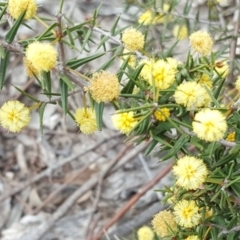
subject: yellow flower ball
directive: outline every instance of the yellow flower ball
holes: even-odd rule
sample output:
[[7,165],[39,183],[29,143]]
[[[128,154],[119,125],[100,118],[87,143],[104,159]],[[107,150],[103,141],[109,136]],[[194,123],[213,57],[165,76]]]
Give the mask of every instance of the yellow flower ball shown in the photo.
[[206,141],[211,142],[217,141],[223,138],[225,133],[227,129],[227,124],[225,116],[219,111],[218,110],[204,109],[203,109],[196,114],[192,123],[193,128],[193,132],[201,139]]
[[120,113],[116,112],[112,117],[112,121],[115,128],[121,132],[125,134],[127,134],[135,127],[138,122],[139,121],[134,118],[134,112],[131,111],[129,112]]
[[196,235],[190,235],[192,236],[188,236],[185,240],[200,240],[200,238]]
[[172,236],[177,229],[177,225],[173,215],[170,211],[164,210],[155,215],[152,221],[152,225],[155,232],[161,237],[163,237]]
[[38,76],[39,74],[39,72],[34,68],[32,63],[26,59],[26,56],[23,60],[23,63],[25,67],[27,74],[27,76],[31,77],[35,75]]
[[167,57],[169,58],[166,58],[166,62],[171,66],[172,71],[176,72],[175,73],[175,75],[178,71],[178,65],[180,65],[183,63],[171,57]]
[[85,134],[90,134],[94,133],[97,129],[96,117],[95,110],[91,108],[78,108],[75,113],[74,118],[75,116],[75,120],[80,129],[80,131],[84,133]]
[[120,93],[120,85],[117,76],[109,72],[105,71],[101,71],[101,72],[94,73],[91,80],[89,85],[86,89],[90,92],[93,99],[97,102],[104,102],[111,101],[118,98]]
[[46,72],[51,70],[56,64],[57,60],[57,52],[54,47],[50,44],[48,43],[34,42],[30,44],[29,44],[26,50],[26,60],[32,64],[33,68],[35,68],[37,72],[46,71]]
[[19,18],[22,13],[26,10],[26,12],[24,18],[25,19],[29,19],[33,17],[36,13],[37,9],[37,6],[35,0],[9,0],[8,3],[8,11],[12,18],[16,19]]
[[228,76],[229,72],[229,66],[227,62],[228,61],[220,61],[216,63],[215,66],[215,70],[218,74],[219,75],[223,78],[226,78]]
[[151,82],[152,78],[153,78],[152,73],[155,61],[153,61],[155,60],[151,58],[147,60],[145,59],[140,61],[139,64],[140,65],[144,65],[140,73],[140,76],[145,80],[149,82]]
[[[157,13],[159,14],[155,14],[153,19],[152,24],[160,24],[166,22],[170,22],[173,18],[171,14],[163,13]],[[160,9],[164,12],[168,12],[170,8],[170,5],[165,3],[164,2],[162,9]]]
[[176,39],[183,40],[188,38],[188,29],[186,25],[176,25],[173,29],[173,35]]
[[130,67],[135,68],[136,64],[136,55],[132,53],[130,53],[132,52],[126,49],[124,49],[122,57],[123,62],[124,61],[128,60],[128,64]]
[[144,226],[140,228],[137,232],[138,240],[154,240],[154,233],[151,228],[147,226]]
[[159,121],[166,121],[167,119],[170,115],[170,110],[167,108],[163,108],[156,110],[154,113],[155,118]]
[[211,99],[206,90],[206,89],[199,84],[195,82],[182,82],[177,88],[174,94],[174,96],[176,103],[182,105],[188,109],[189,110],[195,109],[196,108],[205,107],[209,105],[211,101]]
[[240,77],[239,75],[235,83],[235,87],[240,93]]
[[128,50],[133,51],[142,50],[144,46],[145,38],[144,40],[144,35],[139,31],[133,28],[129,28],[124,31],[122,35],[122,41],[125,45],[125,46]]
[[140,76],[144,78],[152,87],[153,85],[160,90],[163,90],[168,88],[172,85],[175,80],[176,68],[173,64],[173,60],[172,62],[169,58],[168,60],[170,61],[159,60],[155,61],[152,59],[148,59],[150,60],[143,60],[138,64],[144,64],[144,66],[141,71]]
[[187,201],[188,200],[183,200],[179,202],[174,206],[174,213],[177,224],[185,228],[191,228],[199,224],[199,223],[201,219],[201,214],[199,214],[199,208],[193,200]]
[[0,123],[2,127],[10,131],[11,132],[20,132],[22,129],[28,125],[31,119],[30,113],[30,109],[27,107],[22,103],[18,101],[9,101],[5,103],[4,103],[2,107],[0,109]]
[[148,9],[149,10],[147,10],[139,16],[138,21],[138,23],[144,25],[144,26],[152,24],[154,17],[154,13],[153,11]]
[[201,213],[204,218],[204,220],[210,218],[212,215],[213,217],[213,209],[208,207],[209,206],[204,206],[206,207],[202,207],[200,210]]
[[206,166],[203,161],[203,160],[193,157],[189,156],[185,156],[177,161],[177,163],[173,168],[173,172],[177,179],[176,184],[177,185],[184,188],[188,190],[195,190],[199,188],[204,182],[208,174],[208,171]]
[[204,73],[203,73],[201,77],[198,81],[198,82],[201,86],[205,86],[209,88],[210,90],[212,87],[213,83],[209,75]]
[[199,31],[192,33],[189,38],[190,44],[193,50],[198,53],[204,56],[208,55],[211,53],[213,45],[213,42],[211,37],[207,32],[203,31]]
[[231,132],[231,134],[230,132],[226,138],[226,140],[231,142],[235,142],[235,132]]

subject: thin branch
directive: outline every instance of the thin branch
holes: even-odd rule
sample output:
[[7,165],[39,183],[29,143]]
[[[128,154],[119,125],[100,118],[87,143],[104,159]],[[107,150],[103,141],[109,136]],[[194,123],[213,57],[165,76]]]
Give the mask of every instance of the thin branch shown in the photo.
[[6,50],[10,52],[14,52],[16,54],[24,55],[23,51],[23,47],[17,42],[14,42],[10,43],[10,44],[3,40],[0,40],[0,45],[2,45]]
[[[120,46],[121,46],[127,49],[123,44],[120,39],[113,36],[108,32],[105,31],[95,26],[93,27],[88,26],[90,27],[88,28],[90,28],[94,31],[99,33],[107,37],[116,43]],[[148,59],[148,57],[141,53],[142,52],[136,51],[135,50],[136,56],[140,59]]]
[[178,17],[179,17],[193,21],[198,22],[205,23],[211,25],[219,25],[219,23],[217,22],[211,22],[206,20],[198,19],[184,15],[178,13],[168,12],[160,10],[158,10],[157,13],[160,13],[168,15],[172,15]]

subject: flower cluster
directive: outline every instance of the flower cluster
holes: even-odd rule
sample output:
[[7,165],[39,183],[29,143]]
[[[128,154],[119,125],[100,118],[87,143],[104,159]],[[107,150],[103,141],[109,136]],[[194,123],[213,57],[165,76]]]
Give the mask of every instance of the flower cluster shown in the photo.
[[44,71],[48,72],[49,71],[56,65],[57,59],[57,52],[53,46],[51,44],[47,43],[38,42],[34,42],[30,44],[29,44],[26,50],[26,63],[28,71],[31,69],[30,72],[34,73],[35,72],[39,72]]
[[207,92],[205,88],[200,85],[199,83],[193,82],[184,82],[178,86],[174,94],[175,102],[183,106],[190,110],[193,109],[197,108],[206,107],[210,104],[211,100],[211,99]]
[[177,224],[174,217],[173,213],[170,211],[164,210],[155,215],[152,221],[152,225],[155,232],[161,237],[174,236],[174,235],[177,230]]
[[208,174],[208,171],[205,164],[204,164],[203,160],[193,157],[189,156],[185,156],[177,161],[177,163],[173,168],[173,172],[176,176],[177,178],[176,185],[180,186],[186,189],[191,190],[189,189],[195,190],[201,186],[205,180]]
[[199,212],[199,208],[196,203],[196,202],[192,200],[188,201],[187,200],[183,200],[179,202],[174,206],[174,214],[177,224],[185,228],[191,228],[199,224],[201,218],[201,214]]
[[[138,23],[146,26],[147,25],[152,25],[164,23],[166,21],[171,21],[172,17],[171,15],[168,15],[164,13],[157,13],[153,11],[150,9],[148,9],[140,15],[138,19]],[[163,11],[166,12],[169,10],[170,6],[169,4],[163,4]]]
[[169,116],[170,116],[170,112],[168,108],[161,108],[163,109],[156,110],[154,113],[155,118],[159,121],[166,121]]
[[91,108],[78,108],[75,113],[74,118],[75,116],[75,120],[80,129],[80,131],[84,133],[85,134],[90,134],[94,133],[97,129],[96,116],[95,110]]
[[213,45],[213,43],[212,39],[208,33],[204,31],[197,31],[190,35],[189,40],[190,40],[190,44],[194,52],[198,53],[204,56],[208,55],[211,53]]
[[104,102],[111,101],[118,98],[120,93],[120,85],[117,76],[109,72],[105,71],[101,71],[101,72],[94,73],[91,80],[89,85],[86,89],[90,92],[93,99],[97,102]]
[[9,0],[8,3],[8,10],[10,15],[15,19],[19,18],[21,14],[25,11],[26,11],[24,18],[25,19],[29,19],[33,17],[36,13],[37,9],[36,1],[34,0]]
[[4,103],[2,107],[0,109],[0,123],[2,127],[14,133],[19,132],[25,127],[28,125],[31,119],[30,113],[30,109],[27,107],[22,103],[18,101],[9,101]]
[[126,112],[120,113],[116,112],[112,117],[112,122],[116,129],[123,133],[127,134],[137,125],[138,121],[138,120],[134,118],[134,112],[130,111],[131,112]]
[[226,119],[222,113],[220,111],[216,110],[207,109],[203,109],[195,115],[194,120],[192,124],[193,128],[193,132],[196,133],[199,138],[206,141],[210,142],[214,142],[219,140],[223,138],[226,132],[227,128],[227,124]]
[[144,46],[145,41],[144,36],[141,32],[133,28],[129,28],[124,31],[122,35],[122,41],[125,45],[125,46],[128,50],[133,51],[142,50]]
[[187,39],[188,37],[188,27],[187,29],[186,25],[176,25],[173,30],[173,34],[175,38],[180,40]]
[[222,78],[226,78],[228,76],[229,72],[229,66],[227,62],[225,61],[219,61],[217,62],[216,62],[215,66],[215,70],[217,74],[221,76]]
[[137,232],[138,240],[154,240],[154,234],[153,230],[149,227],[148,226],[144,226],[140,228],[140,230],[139,228]]
[[156,60],[156,61],[152,59],[147,60],[143,60],[138,64],[144,64],[144,66],[140,74],[140,76],[144,79],[152,86],[154,86],[160,90],[167,89],[174,83],[176,76],[178,62],[174,59],[168,58],[166,61],[162,60]]

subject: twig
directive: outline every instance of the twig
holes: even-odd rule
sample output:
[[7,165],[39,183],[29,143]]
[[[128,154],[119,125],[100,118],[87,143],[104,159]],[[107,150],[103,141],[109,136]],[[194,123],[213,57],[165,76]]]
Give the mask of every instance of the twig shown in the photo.
[[211,22],[206,20],[198,19],[184,15],[178,13],[168,12],[160,10],[159,10],[156,12],[168,15],[172,15],[178,17],[179,17],[193,21],[194,21],[205,23],[211,25],[219,25],[219,23],[217,22]]
[[[115,37],[110,34],[109,33],[109,32],[104,31],[101,29],[95,26],[93,27],[88,27],[90,28],[94,31],[99,33],[107,37],[116,43],[120,46],[125,47],[127,49],[120,40],[121,39],[119,39]],[[148,57],[144,55],[140,52],[139,51],[135,51],[136,55],[139,59],[148,59]]]
[[106,223],[106,224],[98,233],[93,239],[94,240],[100,240],[105,231],[106,231],[122,217],[138,200],[141,196],[142,196],[151,188],[163,178],[172,168],[172,164],[170,164],[167,166],[160,172],[150,181],[143,187],[139,190],[139,192],[134,195],[127,204],[122,207],[111,220]]
[[[236,144],[235,142],[232,142],[222,139],[217,142],[221,143],[223,146],[232,148],[237,145]],[[186,128],[184,127],[180,127],[184,132],[190,136],[196,136],[196,134],[190,131]]]
[[2,45],[7,51],[16,53],[17,54],[24,55],[23,51],[23,47],[18,43],[17,42],[13,42],[10,44],[3,40],[0,40],[0,45]]
[[62,44],[61,38],[63,37],[62,26],[62,13],[58,13],[57,16],[57,24],[58,30],[57,34],[59,39],[58,43],[59,51],[59,55],[60,67],[59,71],[60,73],[64,73],[65,59],[65,55],[63,43]]
[[218,235],[218,238],[222,237],[220,236],[222,235],[226,235],[232,232],[235,232],[240,231],[240,225],[236,225],[238,226],[235,226],[229,230],[225,230],[227,229],[221,231]]
[[81,157],[85,155],[89,152],[94,150],[103,144],[110,141],[114,138],[116,138],[120,136],[121,135],[116,135],[110,138],[106,139],[105,139],[91,147],[87,149],[82,152],[69,157],[64,159],[55,165],[43,171],[26,182],[21,185],[23,186],[16,188],[18,189],[13,190],[9,193],[4,194],[0,199],[0,202],[11,196],[12,196],[26,188],[28,186],[40,180],[45,177],[50,176],[53,171],[74,160],[79,157]]

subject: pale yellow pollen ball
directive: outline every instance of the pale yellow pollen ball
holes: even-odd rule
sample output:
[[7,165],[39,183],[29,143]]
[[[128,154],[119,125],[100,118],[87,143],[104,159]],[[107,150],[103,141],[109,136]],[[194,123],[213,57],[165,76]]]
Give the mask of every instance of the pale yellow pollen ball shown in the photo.
[[37,6],[35,0],[9,0],[8,3],[8,11],[12,18],[16,19],[19,18],[22,13],[26,10],[26,12],[24,18],[25,19],[29,19],[33,17],[36,13],[37,9]]
[[39,72],[34,68],[32,63],[26,59],[26,56],[23,60],[23,64],[24,64],[27,75],[27,76],[31,77],[35,75],[38,76],[39,74]]
[[174,213],[177,224],[185,228],[190,228],[195,226],[198,225],[201,219],[201,215],[199,212],[199,208],[196,204],[196,202],[192,200],[188,201],[187,200],[183,200],[179,202],[174,206]]
[[133,51],[142,50],[144,46],[145,38],[144,40],[144,35],[138,30],[133,28],[129,28],[124,31],[122,35],[122,41],[125,45],[125,46],[128,50]]
[[211,99],[206,90],[206,89],[199,84],[198,83],[189,81],[190,82],[184,82],[179,85],[176,89],[174,96],[176,103],[184,106],[188,109],[186,110],[191,110],[196,108],[205,107],[209,105],[211,101]]
[[155,232],[161,237],[165,237],[173,235],[174,233],[177,229],[177,225],[173,215],[170,211],[164,210],[155,215],[152,221],[152,225]]
[[116,75],[106,71],[102,71],[100,72],[94,73],[91,80],[89,85],[86,89],[90,92],[93,99],[97,102],[104,102],[111,101],[118,98],[120,93],[120,85],[118,79]]
[[148,226],[144,226],[140,228],[140,230],[139,228],[137,232],[138,240],[154,240],[154,234],[153,230],[149,227]]
[[177,39],[181,40],[189,38],[188,37],[188,29],[186,25],[176,25],[173,29],[173,36]]
[[45,71],[47,72],[51,70],[56,64],[58,55],[56,50],[51,44],[47,43],[38,42],[34,42],[30,44],[29,44],[26,50],[26,58],[32,65],[34,69],[36,69],[37,72]]
[[167,119],[170,115],[170,110],[167,108],[163,108],[156,110],[154,113],[155,118],[159,121],[166,121]]
[[191,47],[192,47],[193,51],[198,53],[204,56],[208,55],[211,53],[213,45],[213,41],[211,37],[207,32],[203,31],[198,31],[193,33],[192,33],[189,38]]
[[195,190],[199,188],[204,182],[208,174],[208,171],[206,166],[203,161],[203,160],[190,156],[183,156],[185,157],[179,159],[176,164],[173,168],[173,172],[176,177],[176,185],[184,188],[188,190]]
[[149,9],[147,10],[139,16],[138,21],[138,23],[147,26],[145,25],[149,25],[152,24],[154,16],[154,12],[151,10]]
[[31,119],[30,113],[30,109],[27,107],[22,103],[18,101],[9,101],[4,103],[2,107],[0,109],[0,123],[2,127],[10,131],[11,132],[20,132],[22,129],[28,125]]
[[132,111],[128,112],[120,113],[116,112],[112,117],[112,121],[115,128],[121,132],[127,134],[135,127],[138,122],[139,121],[134,118],[134,112]]
[[190,235],[192,236],[188,236],[185,240],[200,240],[200,238],[196,235]]
[[201,139],[206,141],[211,142],[217,141],[223,138],[227,129],[227,124],[225,116],[219,111],[218,110],[204,109],[203,109],[196,114],[192,123],[193,128],[193,132],[196,133],[197,137]]
[[231,142],[235,142],[235,132],[232,132],[227,135],[226,140]]
[[85,134],[90,134],[94,133],[97,129],[96,117],[95,110],[91,108],[78,108],[75,113],[74,118],[75,116],[75,120],[80,129],[80,131],[84,133]]
[[229,72],[229,66],[227,62],[228,61],[218,61],[215,65],[215,70],[218,74],[219,75],[223,78],[226,78],[228,76]]

